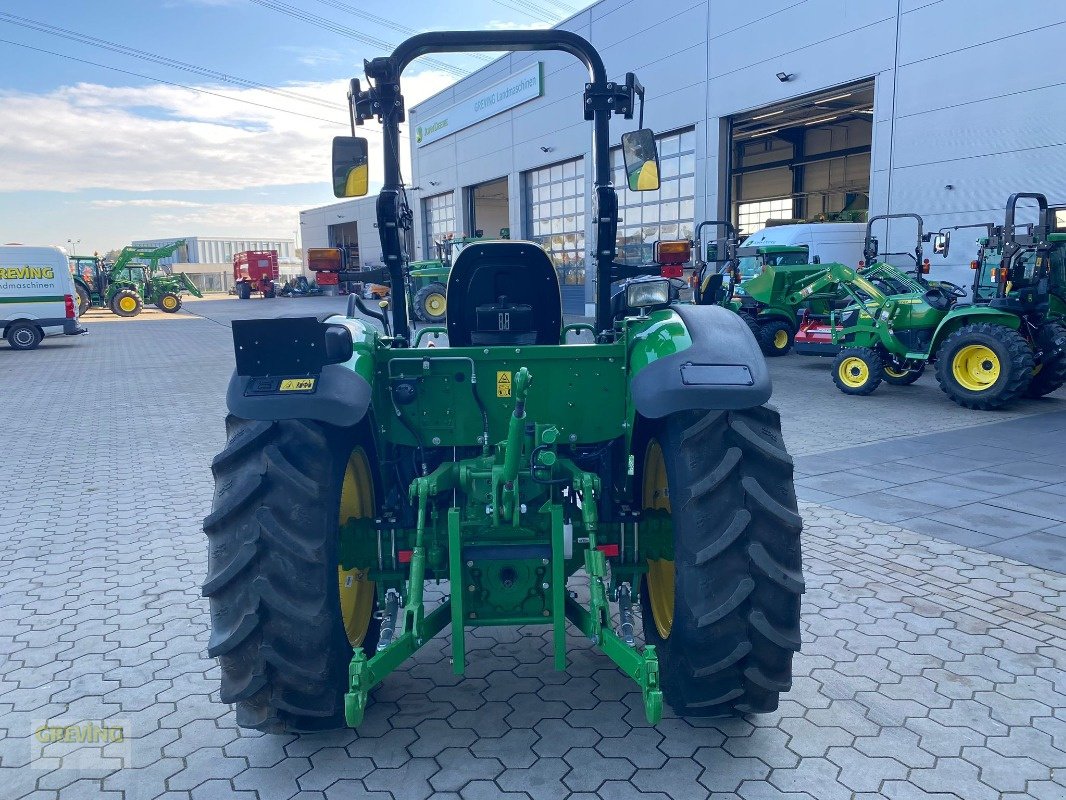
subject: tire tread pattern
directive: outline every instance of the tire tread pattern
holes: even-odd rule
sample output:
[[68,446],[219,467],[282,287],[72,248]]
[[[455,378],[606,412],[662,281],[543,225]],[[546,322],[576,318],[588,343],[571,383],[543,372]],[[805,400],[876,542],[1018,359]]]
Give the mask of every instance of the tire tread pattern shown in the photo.
[[741,411],[682,412],[667,418],[658,433],[665,457],[673,510],[676,586],[674,620],[669,638],[661,639],[654,624],[646,583],[641,588],[645,640],[658,646],[665,699],[682,716],[715,716],[775,710],[780,693],[790,689],[792,658],[800,643],[800,596],[804,590],[800,546],[801,523],[793,483],[793,463],[783,443],[778,412],[770,405]]

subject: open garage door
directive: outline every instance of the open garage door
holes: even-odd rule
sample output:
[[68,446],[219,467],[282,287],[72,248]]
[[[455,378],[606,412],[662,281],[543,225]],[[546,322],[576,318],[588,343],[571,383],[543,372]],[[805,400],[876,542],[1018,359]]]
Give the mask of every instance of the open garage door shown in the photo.
[[730,199],[731,215],[741,234],[753,233],[771,223],[787,221],[865,221],[869,200],[874,85],[871,79],[818,92],[731,117],[731,152]]

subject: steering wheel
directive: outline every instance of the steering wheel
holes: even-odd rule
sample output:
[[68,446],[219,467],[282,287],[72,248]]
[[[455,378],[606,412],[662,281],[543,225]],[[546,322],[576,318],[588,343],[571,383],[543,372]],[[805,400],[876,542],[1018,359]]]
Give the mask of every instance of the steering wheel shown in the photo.
[[950,293],[954,298],[959,299],[967,297],[969,293],[966,289],[948,281],[939,281],[939,287]]

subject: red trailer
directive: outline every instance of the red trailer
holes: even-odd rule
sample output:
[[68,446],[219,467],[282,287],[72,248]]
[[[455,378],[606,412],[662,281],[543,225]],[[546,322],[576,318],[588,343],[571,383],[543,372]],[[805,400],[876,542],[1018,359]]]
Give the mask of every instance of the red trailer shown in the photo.
[[237,299],[249,299],[253,292],[260,292],[264,298],[272,298],[276,296],[276,283],[280,275],[277,250],[267,251],[244,251],[236,253],[233,257],[233,274]]

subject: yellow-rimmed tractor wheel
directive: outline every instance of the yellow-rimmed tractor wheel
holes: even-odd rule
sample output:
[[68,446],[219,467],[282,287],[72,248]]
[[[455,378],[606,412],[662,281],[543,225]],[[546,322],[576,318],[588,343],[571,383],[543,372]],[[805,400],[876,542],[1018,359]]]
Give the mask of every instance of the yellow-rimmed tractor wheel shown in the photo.
[[921,377],[924,372],[926,364],[923,362],[909,362],[904,364],[884,363],[883,368],[884,381],[890,385],[905,386],[913,384]]
[[143,307],[143,302],[139,294],[135,291],[131,289],[120,289],[112,298],[110,305],[112,312],[121,317],[133,317],[138,315],[141,311]]
[[884,376],[883,362],[879,353],[871,348],[844,348],[837,356],[833,363],[833,379],[836,386],[845,394],[862,396],[872,393],[880,384]]
[[159,309],[167,313],[176,313],[181,307],[182,301],[180,296],[172,292],[166,292],[157,299],[156,304]]
[[344,696],[348,688],[348,668],[355,645],[372,655],[377,644],[380,621],[374,616],[373,587],[362,572],[340,570],[339,535],[341,521],[372,515],[376,506],[374,461],[370,434],[364,427],[338,428],[312,420],[254,421],[230,416],[227,420],[228,443],[211,464],[216,486],[212,509],[203,525],[209,541],[208,574],[202,589],[210,604],[212,629],[207,652],[221,663],[221,701],[235,704],[237,725],[274,733],[326,730],[345,727]]
[[1035,363],[1031,346],[1018,331],[1003,325],[988,323],[978,323],[963,326],[947,337],[937,352],[936,375],[942,390],[955,402],[964,407],[979,410],[997,409],[1007,405],[1020,397],[1027,391],[1032,380]]
[[673,531],[673,559],[650,559],[640,595],[645,642],[657,646],[664,698],[680,716],[715,716],[776,710],[779,694],[791,688],[793,654],[800,648],[800,596],[803,586],[800,541],[801,524],[794,491],[792,461],[785,449],[777,411],[767,406],[740,411],[695,411],[672,414],[656,426],[637,456],[637,485],[646,517],[667,514]]
[[760,321],[759,342],[764,355],[774,357],[787,355],[791,350],[794,344],[795,328],[784,319],[771,319],[766,321]]
[[416,293],[414,303],[417,316],[426,323],[435,324],[443,323],[446,319],[446,288],[444,284],[435,281],[423,287]]

